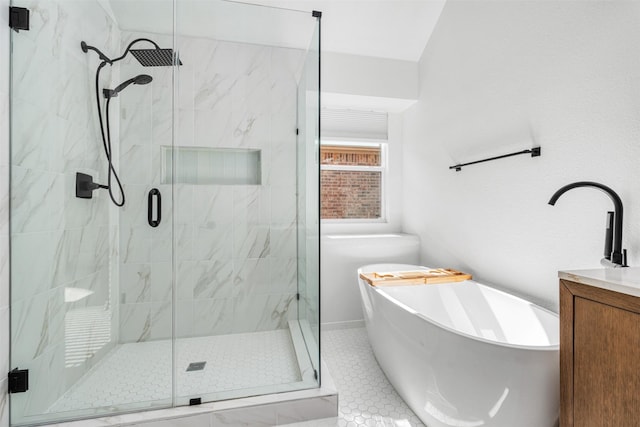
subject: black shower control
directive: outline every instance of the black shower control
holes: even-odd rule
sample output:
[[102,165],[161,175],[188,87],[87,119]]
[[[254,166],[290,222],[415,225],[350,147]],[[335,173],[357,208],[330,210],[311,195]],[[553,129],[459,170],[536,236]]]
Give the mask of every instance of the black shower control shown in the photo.
[[108,187],[100,184],[94,183],[92,176],[84,173],[76,172],[76,198],[92,199],[93,191],[100,188],[104,188],[107,189]]

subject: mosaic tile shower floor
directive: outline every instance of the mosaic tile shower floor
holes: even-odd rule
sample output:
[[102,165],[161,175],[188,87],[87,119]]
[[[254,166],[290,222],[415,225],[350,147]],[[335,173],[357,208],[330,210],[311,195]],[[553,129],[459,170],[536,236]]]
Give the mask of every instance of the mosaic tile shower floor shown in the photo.
[[[179,396],[188,396],[295,382],[300,381],[300,372],[289,330],[283,330],[180,339],[176,342],[178,362],[177,391]],[[64,395],[50,408],[48,412],[61,412],[93,407],[115,406],[127,403],[170,399],[172,390],[171,373],[171,356],[172,348],[170,339],[140,343],[131,343],[119,345],[102,361]],[[205,369],[186,372],[190,363],[206,361]]]
[[338,417],[291,424],[286,427],[425,427],[393,388],[377,363],[370,346],[365,328],[353,328],[351,329],[322,331],[322,356],[332,376],[339,393],[339,410]]

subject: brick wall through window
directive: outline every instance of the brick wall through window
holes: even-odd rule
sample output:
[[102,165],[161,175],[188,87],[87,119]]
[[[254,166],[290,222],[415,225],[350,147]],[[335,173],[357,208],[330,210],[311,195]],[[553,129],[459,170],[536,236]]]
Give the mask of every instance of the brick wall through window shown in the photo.
[[[321,167],[321,218],[326,219],[376,219],[382,217],[381,195],[382,191],[382,170],[372,170],[380,167],[382,163],[380,146],[368,146],[322,145],[321,150],[321,164],[326,167]],[[338,166],[334,170],[329,166]]]

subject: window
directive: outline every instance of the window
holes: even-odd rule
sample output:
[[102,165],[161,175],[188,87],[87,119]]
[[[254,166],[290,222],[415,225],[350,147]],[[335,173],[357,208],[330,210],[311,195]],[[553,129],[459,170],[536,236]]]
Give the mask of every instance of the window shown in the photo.
[[360,220],[384,220],[384,205],[383,201],[385,172],[385,163],[386,144],[342,141],[323,141],[320,148],[321,162],[321,219]]

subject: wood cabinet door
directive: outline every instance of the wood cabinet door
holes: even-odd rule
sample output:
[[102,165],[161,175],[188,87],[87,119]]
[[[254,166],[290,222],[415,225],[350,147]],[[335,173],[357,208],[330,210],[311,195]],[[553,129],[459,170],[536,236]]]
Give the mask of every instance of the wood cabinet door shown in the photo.
[[574,303],[573,389],[573,406],[574,426],[585,427],[636,427],[640,425],[640,314],[580,297],[575,296]]

